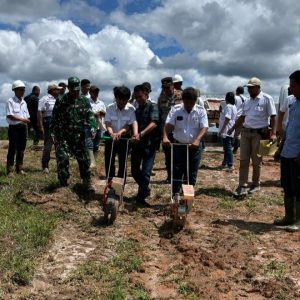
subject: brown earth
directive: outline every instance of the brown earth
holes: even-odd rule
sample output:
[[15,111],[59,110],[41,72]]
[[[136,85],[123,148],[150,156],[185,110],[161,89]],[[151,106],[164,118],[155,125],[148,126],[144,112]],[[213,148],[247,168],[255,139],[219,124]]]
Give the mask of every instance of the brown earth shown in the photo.
[[[101,264],[117,255],[111,246],[116,241],[126,239],[133,240],[141,246],[137,254],[142,259],[142,263],[137,270],[129,274],[131,284],[140,286],[146,291],[149,299],[296,299],[300,299],[300,233],[287,233],[283,228],[272,226],[273,218],[283,215],[282,194],[279,184],[279,165],[268,158],[264,159],[262,182],[262,189],[258,194],[243,200],[236,200],[230,196],[237,184],[238,172],[238,159],[235,163],[237,169],[231,172],[218,169],[222,155],[221,147],[208,147],[203,156],[203,167],[199,170],[195,204],[182,231],[174,231],[165,212],[169,202],[169,186],[163,183],[165,176],[162,152],[157,155],[154,171],[156,175],[152,178],[151,208],[140,209],[135,206],[133,200],[138,188],[129,175],[125,191],[125,201],[115,224],[111,226],[103,226],[99,220],[103,214],[98,202],[99,193],[92,199],[86,199],[76,184],[78,171],[74,170],[70,188],[54,188],[39,193],[23,192],[21,199],[46,211],[61,211],[64,217],[58,226],[47,252],[37,259],[37,266],[31,285],[23,287],[16,287],[7,295],[8,299],[98,299],[91,296],[94,290],[101,290],[103,282],[97,279],[83,282],[68,280],[73,271],[86,261],[92,261]],[[95,175],[94,182],[99,191],[99,179]],[[135,299],[132,295],[127,294],[127,299]],[[39,158],[34,168],[38,170]]]

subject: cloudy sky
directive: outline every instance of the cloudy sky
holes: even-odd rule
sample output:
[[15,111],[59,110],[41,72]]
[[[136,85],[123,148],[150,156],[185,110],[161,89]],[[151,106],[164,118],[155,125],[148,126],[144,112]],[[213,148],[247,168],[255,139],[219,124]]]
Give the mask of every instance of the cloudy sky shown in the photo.
[[184,77],[184,85],[199,87],[203,94],[216,94],[223,95],[228,91],[233,91],[239,85],[245,84],[249,77],[256,76],[263,80],[263,90],[277,98],[282,85],[288,83],[288,77],[291,72],[300,68],[300,0],[294,0],[187,0],[183,1],[167,0],[163,1],[155,0],[91,0],[87,1],[75,0],[0,0],[0,102],[4,103],[11,94],[11,83],[17,79],[25,80],[28,94],[34,84],[40,84],[43,95],[49,81],[61,81],[73,75],[83,78],[88,78],[101,89],[103,100],[107,103],[112,101],[111,88],[116,85],[124,84],[131,87],[144,81],[152,82],[154,98],[159,91],[161,78],[179,73]]

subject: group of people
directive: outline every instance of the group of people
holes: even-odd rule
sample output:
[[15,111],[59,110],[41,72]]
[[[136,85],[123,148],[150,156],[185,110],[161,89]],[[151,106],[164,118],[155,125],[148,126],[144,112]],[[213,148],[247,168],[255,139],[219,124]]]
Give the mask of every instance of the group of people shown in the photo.
[[[23,159],[27,135],[27,126],[37,120],[37,129],[44,135],[44,149],[42,161],[42,168],[45,173],[49,172],[48,166],[52,144],[55,145],[58,178],[61,186],[68,186],[70,154],[75,157],[79,165],[80,175],[88,192],[94,191],[91,181],[91,169],[95,164],[95,156],[98,152],[100,137],[104,138],[105,171],[109,181],[115,176],[125,179],[127,155],[131,151],[131,173],[138,186],[136,200],[139,205],[150,206],[146,200],[150,193],[150,180],[156,152],[161,142],[165,157],[168,183],[173,175],[172,194],[180,192],[182,182],[187,181],[190,185],[195,185],[203,148],[203,140],[209,126],[206,110],[199,96],[199,90],[192,87],[182,88],[183,78],[178,74],[173,77],[161,78],[161,92],[156,103],[150,98],[151,84],[146,81],[134,87],[133,94],[127,86],[118,86],[113,89],[114,101],[106,107],[99,97],[99,87],[92,85],[89,80],[70,77],[67,84],[68,92],[65,93],[66,86],[53,84],[48,85],[48,94],[38,101],[39,89],[34,87],[31,96],[35,101],[36,116],[31,117],[32,109],[24,100],[25,84],[19,80],[15,81],[12,86],[15,95],[7,101],[6,115],[9,126],[9,146],[7,158],[7,175],[13,176],[15,155],[16,157],[16,173],[24,174]],[[267,139],[274,143],[277,138],[276,110],[273,98],[261,90],[261,81],[253,76],[246,85],[249,93],[248,99],[244,95],[244,87],[238,87],[235,93],[229,91],[225,97],[225,104],[221,110],[219,132],[223,142],[224,156],[222,167],[229,170],[234,168],[233,154],[240,148],[239,184],[233,195],[238,197],[259,192],[262,158],[258,155],[260,140]],[[299,186],[300,152],[300,107],[300,69],[290,75],[289,117],[284,136],[281,140],[281,175],[285,198],[285,217],[274,222],[278,225],[289,225],[289,231],[300,231],[300,190]],[[248,185],[250,158],[253,166],[252,184]],[[117,175],[115,169],[115,159],[117,155],[119,164]]]

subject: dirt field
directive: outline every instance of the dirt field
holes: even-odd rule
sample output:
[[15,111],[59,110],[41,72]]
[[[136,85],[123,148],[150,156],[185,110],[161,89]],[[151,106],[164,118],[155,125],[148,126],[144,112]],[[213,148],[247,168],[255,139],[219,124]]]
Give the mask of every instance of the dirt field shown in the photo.
[[[163,154],[158,152],[154,170],[156,174],[152,179],[150,203],[152,208],[137,208],[134,203],[134,197],[138,189],[129,175],[125,191],[125,202],[115,224],[111,226],[105,226],[102,221],[103,212],[99,206],[100,193],[90,199],[81,193],[76,165],[73,160],[71,185],[67,188],[59,188],[52,184],[38,192],[23,190],[21,200],[42,210],[62,212],[62,218],[55,230],[52,240],[48,247],[36,260],[36,266],[31,283],[24,286],[12,285],[5,293],[4,299],[218,299],[222,300],[243,299],[300,299],[300,233],[287,233],[283,228],[272,226],[273,218],[283,215],[282,194],[279,184],[279,165],[267,158],[264,159],[261,191],[255,196],[239,201],[231,197],[231,191],[237,186],[238,170],[238,157],[235,162],[236,170],[229,172],[219,169],[222,155],[221,148],[209,147],[203,155],[203,167],[199,170],[195,204],[184,229],[177,232],[173,231],[168,217],[165,213],[169,200],[169,186],[162,182],[167,177],[163,167]],[[28,172],[38,172],[41,153],[30,150],[26,153],[28,159],[26,165]],[[6,150],[1,149],[1,162],[5,161]],[[104,171],[101,167],[102,157],[98,157],[100,173]],[[99,179],[95,175],[94,182],[98,189]],[[51,168],[54,173],[55,165],[52,160]]]

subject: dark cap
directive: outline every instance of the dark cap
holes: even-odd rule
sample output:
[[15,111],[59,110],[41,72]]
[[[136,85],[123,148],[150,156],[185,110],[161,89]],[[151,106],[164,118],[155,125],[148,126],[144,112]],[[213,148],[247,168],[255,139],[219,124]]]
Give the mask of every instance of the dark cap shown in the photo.
[[57,85],[64,88],[68,87],[67,86],[64,82],[61,82]]
[[236,90],[236,93],[240,94],[244,94],[244,87],[240,86],[238,86]]
[[226,92],[225,100],[231,104],[234,105],[235,103],[235,97],[233,92],[228,92],[227,94]]
[[80,79],[77,77],[72,77],[68,78],[68,86],[73,89],[76,90],[78,90],[79,92],[80,88]]
[[149,82],[145,82],[141,84],[147,89],[150,94],[151,90],[151,85]]
[[90,87],[90,92],[97,92],[97,94],[100,90],[97,86],[93,85]]
[[162,79],[161,80],[162,87],[167,86],[169,86],[173,84],[173,82],[172,77],[166,77]]

